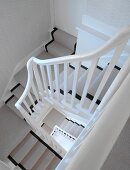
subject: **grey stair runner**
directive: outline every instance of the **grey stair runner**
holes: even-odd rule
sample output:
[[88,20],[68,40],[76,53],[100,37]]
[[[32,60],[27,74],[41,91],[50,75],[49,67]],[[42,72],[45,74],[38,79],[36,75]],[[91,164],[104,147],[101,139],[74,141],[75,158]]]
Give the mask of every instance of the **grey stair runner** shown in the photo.
[[23,140],[16,146],[10,154],[8,158],[16,165],[15,169],[17,170],[18,169],[35,170],[45,170],[50,168],[50,170],[54,170],[55,168],[59,163],[61,158],[57,155],[55,151],[42,141],[35,133],[31,131],[31,132],[27,134]]
[[[26,66],[18,72],[15,76],[15,80],[19,83],[24,87],[26,86],[27,80],[28,75]],[[52,58],[53,57],[52,54],[46,53],[48,52],[43,51],[42,53],[37,56],[37,58],[42,59],[40,60]]]
[[54,37],[55,41],[67,48],[71,50],[72,52],[74,50],[74,46],[76,42],[76,37],[73,36],[59,29],[58,30],[54,32]]
[[24,87],[21,85],[19,85],[16,89],[11,92],[19,99],[21,96],[24,90]]
[[24,138],[23,142],[22,140],[21,143],[10,153],[12,154],[10,154],[13,159],[18,163],[20,163],[29,151],[30,151],[37,141],[37,139],[33,137],[29,132],[28,135]]
[[51,162],[55,156],[54,154],[47,149],[46,149],[44,153],[42,154],[40,158],[32,169],[33,170],[46,170],[47,167]]
[[60,160],[55,156],[47,167],[46,170],[54,170],[56,167],[60,162]]
[[46,148],[44,145],[42,145],[38,140],[29,152],[24,158],[21,162],[21,164],[25,169],[29,170],[33,169],[32,168],[37,162],[41,156],[44,152]]
[[56,42],[55,41],[49,45],[48,48],[47,47],[49,53],[55,56],[59,56],[58,57],[69,55],[73,53],[73,51]]
[[15,106],[15,104],[18,100],[18,98],[14,96],[13,98],[6,103],[7,106],[19,116],[22,118],[22,116],[20,112]]

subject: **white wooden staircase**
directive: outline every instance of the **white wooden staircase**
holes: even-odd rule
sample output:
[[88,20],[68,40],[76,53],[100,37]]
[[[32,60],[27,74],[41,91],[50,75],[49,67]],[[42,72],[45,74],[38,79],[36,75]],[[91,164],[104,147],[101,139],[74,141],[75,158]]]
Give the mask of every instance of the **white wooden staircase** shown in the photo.
[[31,130],[25,137],[18,145],[10,154],[8,157],[14,164],[17,168],[19,168],[23,170],[37,170],[35,169],[41,170],[45,169],[46,170],[50,170],[55,169],[55,168],[62,158],[55,152],[45,143],[33,132]]
[[[107,42],[103,47],[87,55],[74,55],[76,39],[75,38],[60,30],[54,29],[52,36],[52,41],[46,45],[46,50],[48,53],[44,52],[36,58],[34,57],[30,58],[27,64],[27,71],[25,67],[15,77],[15,81],[19,82],[11,91],[13,94],[13,105],[16,101],[15,108],[13,107],[14,111],[21,115],[33,129],[33,133],[29,133],[21,143],[9,154],[14,159],[19,167],[28,170],[43,169],[43,163],[47,164],[44,169],[48,170],[55,169],[59,162],[59,157],[60,158],[65,156],[70,150],[72,146],[77,150],[81,143],[93,127],[109,101],[123,81],[127,73],[129,59],[125,65],[123,62],[123,67],[118,65],[119,58],[120,58],[130,36],[130,26],[124,29]],[[50,147],[52,151],[58,155],[58,158],[47,148],[40,143],[42,140],[45,145]],[[6,104],[12,108],[10,101],[12,100],[7,100]],[[38,140],[33,137],[34,131],[37,134]],[[44,54],[47,59],[45,60],[40,60]],[[19,149],[21,146],[29,149]],[[27,83],[26,85],[27,72],[28,70],[28,76]],[[31,140],[27,146],[26,141]],[[64,38],[61,40],[62,34]],[[106,55],[111,52],[111,55]],[[54,165],[53,169],[50,167]],[[19,109],[19,112],[15,109]],[[24,152],[21,154],[18,152]],[[35,139],[30,139],[30,137]]]

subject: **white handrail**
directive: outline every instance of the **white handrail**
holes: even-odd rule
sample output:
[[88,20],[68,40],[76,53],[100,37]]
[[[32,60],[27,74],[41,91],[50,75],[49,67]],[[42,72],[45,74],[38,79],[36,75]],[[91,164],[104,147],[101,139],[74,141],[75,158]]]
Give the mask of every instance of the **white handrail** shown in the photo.
[[[107,68],[100,84],[103,85],[98,88],[98,89],[95,96],[93,101],[90,106],[90,110],[88,111],[92,111],[93,108],[97,99],[101,92],[103,88],[105,83],[109,77],[113,67],[118,59],[126,44],[130,36],[130,26],[127,26],[129,27],[123,29],[120,33],[116,34],[115,37],[111,38],[104,46],[89,54],[84,54],[79,56],[77,55],[73,55],[67,56],[51,59],[45,60],[41,60],[34,57],[30,58],[31,59],[27,62],[28,78],[26,87],[22,95],[15,105],[22,113],[21,106],[22,102],[24,104],[27,111],[28,112],[32,114],[32,112],[29,107],[26,101],[27,95],[31,101],[33,107],[35,107],[34,102],[32,103],[33,98],[30,98],[31,90],[31,88],[33,92],[38,103],[41,99],[44,103],[44,92],[53,99],[54,98],[54,90],[56,90],[56,95],[57,93],[57,99],[60,103],[60,96],[59,91],[60,93],[59,76],[59,66],[60,64],[64,64],[64,91],[64,101],[66,102],[68,86],[68,81],[69,81],[67,77],[68,67],[67,65],[72,62],[73,62],[77,63],[78,69],[76,66],[76,74],[74,74],[74,78],[73,82],[72,93],[71,101],[69,103],[70,107],[73,107],[74,103],[74,97],[75,97],[78,80],[79,67],[81,62],[84,61],[91,61],[91,65],[89,71],[83,93],[81,97],[80,106],[80,108],[82,108],[84,104],[86,95],[88,91],[93,74],[100,57],[101,57],[108,52],[116,47],[116,53],[115,51],[113,58],[112,56],[112,61]],[[53,85],[52,75],[52,71],[51,69],[52,65],[54,68],[56,89],[55,88]],[[48,85],[50,88],[49,92],[48,90]],[[36,81],[35,83],[34,81],[34,76]],[[39,66],[39,69],[36,67]],[[40,74],[38,70],[40,70]]]
[[[125,46],[127,42],[130,37],[130,25],[124,29],[119,33],[109,40],[104,46],[89,54],[77,55],[73,55],[56,58],[45,60],[41,60],[34,57],[30,58],[27,64],[28,76],[27,84],[24,91],[22,95],[15,105],[22,113],[24,117],[27,117],[28,121],[34,119],[26,113],[32,114],[36,114],[32,112],[35,111],[35,107],[36,103],[45,102],[45,100],[74,112],[79,113],[85,116],[87,124],[93,126],[94,119],[98,117],[107,103],[110,99],[110,94],[106,93],[99,106],[96,105],[96,102],[102,91],[111,73]],[[104,70],[104,71],[100,85],[97,89],[95,95],[93,99],[89,105],[85,106],[86,100],[86,95],[88,94],[92,79],[94,74],[97,67],[98,62],[100,58],[113,49],[115,49],[115,52],[108,64]],[[83,87],[81,96],[81,100],[75,100],[75,96],[77,91],[77,89],[80,84],[78,75],[81,70],[81,61],[91,61],[91,64],[88,69],[88,73],[85,77],[85,82]],[[62,83],[64,84],[63,89],[60,89],[60,78],[59,67],[61,63],[64,69],[63,70],[63,74],[64,78],[62,78]],[[73,71],[72,72],[72,76],[69,80],[69,68],[70,70],[69,63],[76,63]],[[72,97],[69,96],[68,91],[72,91]],[[111,95],[112,96],[116,89],[114,89]],[[30,103],[26,102],[29,97]],[[64,90],[61,95],[60,90]],[[54,68],[54,77],[52,71]],[[97,108],[100,109],[100,111],[97,111]],[[51,138],[49,142],[52,142]],[[102,105],[102,101],[104,102]],[[29,104],[33,104],[30,106]],[[29,121],[32,122],[34,121]],[[91,127],[86,127],[89,128]]]
[[50,59],[45,60],[41,60],[36,58],[32,58],[34,59],[32,60],[38,64],[45,65],[57,64],[60,64],[68,62],[80,61],[89,60],[96,58],[100,58],[99,57],[104,55],[112,49],[116,47],[117,46],[118,46],[129,39],[130,35],[130,25],[128,26],[127,27],[123,29],[108,41],[101,47],[94,51],[94,52],[87,54],[74,55],[66,56]]

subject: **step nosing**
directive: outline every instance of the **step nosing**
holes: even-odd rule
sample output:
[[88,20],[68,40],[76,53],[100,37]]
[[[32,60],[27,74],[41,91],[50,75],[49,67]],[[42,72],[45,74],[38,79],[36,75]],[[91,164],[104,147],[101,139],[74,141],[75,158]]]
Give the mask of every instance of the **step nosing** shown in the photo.
[[6,100],[5,103],[6,104],[13,98],[16,96],[14,94]]
[[13,87],[10,91],[12,92],[16,89],[22,84],[19,83]]
[[8,158],[16,167],[18,164],[15,160],[10,154],[8,157]]
[[23,170],[28,170],[20,163],[17,165]]
[[77,125],[82,127],[85,128],[82,124],[77,123],[77,122],[72,120],[68,118],[65,119],[69,121],[70,121],[75,124],[77,124]]

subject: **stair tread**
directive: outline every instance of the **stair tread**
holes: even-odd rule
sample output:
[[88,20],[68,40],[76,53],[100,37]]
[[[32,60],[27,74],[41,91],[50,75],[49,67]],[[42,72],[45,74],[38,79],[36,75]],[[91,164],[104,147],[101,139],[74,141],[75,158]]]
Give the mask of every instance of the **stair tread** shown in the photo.
[[[26,86],[27,79],[28,75],[26,66],[24,67],[14,76],[15,80],[19,83],[24,87]],[[49,53],[45,52],[47,51],[42,51],[37,57],[36,55],[37,58],[42,59],[49,59],[53,57],[53,55]]]
[[55,170],[55,169],[60,162],[61,160],[55,156],[46,169],[47,170]]
[[15,80],[19,83],[24,87],[26,86],[27,78],[28,77],[27,70],[26,66],[18,72],[15,76]]
[[42,127],[48,134],[51,134],[52,130],[48,125],[44,124]]
[[20,163],[29,151],[30,151],[37,141],[37,139],[33,137],[29,132],[28,134],[21,142],[17,147],[16,145],[16,148],[12,151],[10,155],[11,155],[14,160],[18,163]]
[[77,124],[67,120],[66,118],[61,124],[60,127],[61,128],[67,132],[68,133],[77,138],[83,129],[83,127],[79,125],[77,125]]
[[47,48],[49,53],[57,57],[71,55],[73,51],[56,42],[54,40]]
[[53,55],[45,51],[42,51],[37,57],[37,58],[42,60],[46,59],[50,59],[55,56],[53,56]]
[[69,34],[62,30],[58,29],[58,30],[54,32],[54,37],[55,41],[61,44],[67,48],[71,49],[73,51],[74,50],[74,46],[76,42],[76,37],[74,37],[74,36]]
[[45,151],[46,149],[46,147],[38,141],[37,141],[30,151],[28,153],[21,162],[22,165],[25,169],[30,170],[31,170],[33,166],[34,166]]
[[66,126],[68,122],[67,118],[66,120],[65,118],[61,124],[60,123],[60,128],[64,129]]
[[77,128],[76,127],[74,131],[73,132],[73,136],[75,136],[77,138],[80,134],[84,128],[80,126]]
[[53,129],[55,125],[60,125],[61,123],[65,118],[66,117],[55,109],[52,109],[47,115],[44,119],[43,122],[47,125],[52,129]]
[[19,99],[21,96],[24,90],[24,87],[21,85],[19,85],[15,90],[14,89],[12,93]]
[[47,149],[46,149],[44,153],[42,154],[40,158],[32,169],[33,170],[46,170],[47,167],[51,162],[55,156],[52,152]]
[[18,98],[14,96],[11,100],[6,103],[6,105],[20,117],[23,118],[23,117],[20,112],[15,106],[15,104],[18,100]]

